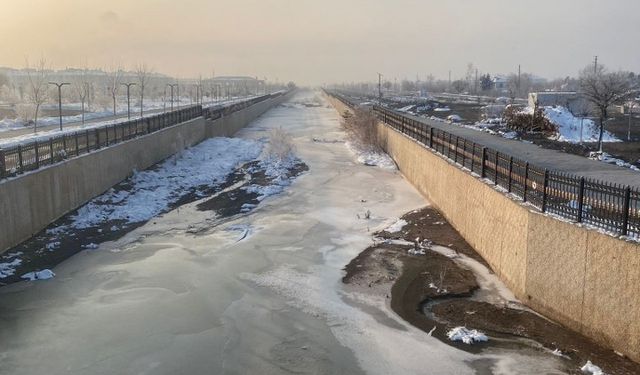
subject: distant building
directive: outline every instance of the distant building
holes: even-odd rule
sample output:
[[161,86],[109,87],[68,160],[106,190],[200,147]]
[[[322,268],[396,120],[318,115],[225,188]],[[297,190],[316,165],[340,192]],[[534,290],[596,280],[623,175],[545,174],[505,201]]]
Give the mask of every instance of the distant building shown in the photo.
[[494,90],[495,89],[499,91],[506,90],[507,88],[508,79],[503,76],[497,75],[492,78]]
[[583,98],[579,93],[572,91],[560,92],[547,91],[543,92],[537,92],[529,93],[528,105],[533,108],[536,104],[541,107],[548,106],[562,106],[567,108],[571,112],[576,115],[586,115],[589,111],[590,107],[586,99]]

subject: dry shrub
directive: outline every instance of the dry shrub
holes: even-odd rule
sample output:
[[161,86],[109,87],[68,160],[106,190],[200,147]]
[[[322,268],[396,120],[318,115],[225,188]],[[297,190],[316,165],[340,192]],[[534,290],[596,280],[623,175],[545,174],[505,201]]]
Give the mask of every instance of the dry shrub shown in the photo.
[[354,110],[352,115],[346,116],[342,122],[342,127],[352,140],[362,146],[377,151],[382,151],[382,143],[377,128],[377,123],[378,121],[372,110],[366,109],[362,109],[358,108]]
[[279,126],[278,128],[272,129],[269,134],[269,140],[268,147],[267,151],[270,156],[279,160],[283,161],[291,157],[295,151],[294,148],[293,141],[290,135],[281,128]]
[[538,132],[546,134],[552,134],[557,132],[557,127],[544,116],[544,112],[542,108],[536,108],[533,114],[524,113],[519,110],[519,108],[512,106],[507,106],[504,111],[503,118],[508,128],[518,131],[534,132]]

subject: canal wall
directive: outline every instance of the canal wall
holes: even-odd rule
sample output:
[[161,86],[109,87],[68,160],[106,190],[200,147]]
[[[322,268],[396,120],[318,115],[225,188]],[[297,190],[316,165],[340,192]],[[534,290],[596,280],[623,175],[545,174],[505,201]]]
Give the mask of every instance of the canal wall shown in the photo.
[[205,120],[202,116],[153,133],[97,150],[41,169],[0,181],[0,253],[14,247],[37,233],[54,221],[99,195],[126,178],[135,170],[144,170],[187,147],[194,145],[209,137],[230,136],[271,108],[289,99],[292,93],[269,99],[215,120]]
[[[638,244],[539,213],[444,159],[405,135],[379,122],[378,130],[386,151],[395,161],[403,175],[430,201],[489,264],[493,270],[525,305],[565,326],[625,355],[640,362],[640,251]],[[340,114],[350,110],[341,102],[329,96],[330,101]]]

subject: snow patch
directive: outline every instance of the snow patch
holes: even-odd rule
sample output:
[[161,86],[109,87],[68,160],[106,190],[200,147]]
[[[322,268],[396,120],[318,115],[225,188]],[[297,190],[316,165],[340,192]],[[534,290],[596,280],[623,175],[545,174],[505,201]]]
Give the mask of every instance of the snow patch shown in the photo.
[[112,189],[81,207],[73,218],[73,226],[80,229],[98,226],[106,221],[119,220],[128,223],[144,222],[165,211],[185,193],[202,186],[209,186],[222,182],[240,164],[255,159],[262,152],[262,143],[236,138],[212,138],[186,150],[162,163],[158,168],[135,173],[130,179],[131,191],[117,191]]
[[590,361],[587,361],[587,362],[581,369],[582,372],[586,374],[597,375],[605,375],[605,374],[601,368],[595,365]]
[[397,219],[392,225],[388,227],[388,228],[384,230],[389,233],[396,233],[401,231],[408,223],[406,220],[402,219]]
[[[560,106],[546,106],[542,108],[545,117],[559,129],[555,139],[559,141],[572,143],[587,142],[597,142],[599,135],[599,128],[592,119],[584,119],[574,116],[566,107]],[[619,142],[620,140],[606,130],[603,134],[603,142]],[[528,107],[523,110],[524,113],[532,114],[534,108]]]
[[54,277],[55,277],[55,273],[49,269],[43,269],[45,270],[30,272],[25,274],[21,276],[21,278],[27,280],[31,281],[42,280],[50,279]]
[[393,170],[397,169],[396,165],[392,158],[383,152],[374,150],[358,145],[348,140],[345,144],[350,151],[357,157],[358,162],[367,166],[377,166],[383,169]]
[[636,171],[640,171],[640,169],[636,166],[626,162],[623,160],[616,158],[605,152],[590,152],[588,158],[594,160],[603,162],[609,164],[617,165],[617,166],[630,169]]
[[7,278],[5,277],[13,276],[15,273],[15,268],[20,265],[21,265],[22,261],[21,259],[17,258],[9,262],[6,262],[0,263],[0,279]]
[[470,345],[475,343],[484,342],[488,342],[488,337],[483,333],[476,330],[470,330],[463,326],[459,326],[452,329],[448,331],[447,335],[451,341],[460,341],[466,344]]

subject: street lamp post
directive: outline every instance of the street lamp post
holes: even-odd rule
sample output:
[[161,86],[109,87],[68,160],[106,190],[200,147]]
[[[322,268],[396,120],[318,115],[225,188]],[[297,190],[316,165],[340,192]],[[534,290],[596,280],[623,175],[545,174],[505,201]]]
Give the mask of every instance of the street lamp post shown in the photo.
[[135,86],[136,84],[135,82],[131,82],[129,83],[122,83],[122,85],[126,86],[127,90],[127,114],[129,120],[130,118],[130,90],[131,86]]
[[170,100],[171,106],[170,105],[171,111],[173,111],[174,95],[174,87],[179,88],[178,84],[177,83],[175,84],[168,84],[166,85],[170,87],[171,102]]
[[49,82],[49,84],[57,86],[58,90],[59,108],[59,121],[60,131],[64,130],[63,129],[62,122],[62,117],[61,98],[61,87],[65,85],[70,85],[70,83],[65,82],[59,83],[53,82]]
[[203,94],[202,93],[202,89],[201,84],[197,84],[195,85],[196,89],[196,105],[198,104],[202,105],[203,103],[202,104],[203,97],[202,99]]

